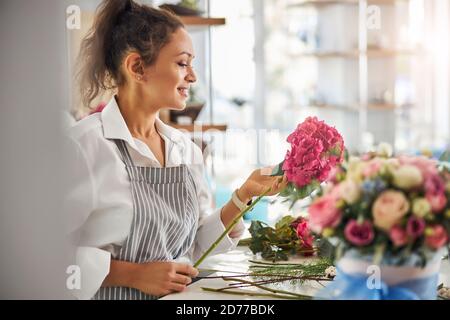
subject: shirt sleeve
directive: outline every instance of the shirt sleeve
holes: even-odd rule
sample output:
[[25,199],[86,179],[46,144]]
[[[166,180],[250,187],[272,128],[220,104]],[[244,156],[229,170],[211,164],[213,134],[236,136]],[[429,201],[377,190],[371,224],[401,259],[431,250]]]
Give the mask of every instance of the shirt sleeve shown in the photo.
[[74,289],[73,293],[76,298],[82,300],[91,300],[101,286],[104,280],[109,273],[111,257],[111,254],[107,251],[92,247],[77,247],[76,256],[76,262],[81,272],[81,283],[79,289]]
[[[192,143],[195,155],[194,156],[195,161],[191,166],[191,172],[196,184],[199,207],[199,223],[195,240],[194,248],[192,248],[191,259],[195,262],[226,229],[221,219],[221,208],[214,209],[213,206],[212,194],[206,179],[206,171],[203,164],[203,159],[200,148]],[[211,253],[212,255],[226,252],[235,248],[245,230],[245,226],[242,217],[231,231],[231,232],[225,236],[216,248]]]
[[70,292],[78,299],[91,299],[100,287],[109,272],[111,255],[108,251],[93,247],[80,246],[81,231],[83,226],[95,208],[96,198],[96,190],[95,183],[89,163],[88,159],[78,142],[68,136],[66,142],[67,142],[68,168],[67,190],[64,201],[64,207],[66,226],[66,233],[76,251],[75,262],[80,269],[81,279],[81,285],[79,289],[74,289]]

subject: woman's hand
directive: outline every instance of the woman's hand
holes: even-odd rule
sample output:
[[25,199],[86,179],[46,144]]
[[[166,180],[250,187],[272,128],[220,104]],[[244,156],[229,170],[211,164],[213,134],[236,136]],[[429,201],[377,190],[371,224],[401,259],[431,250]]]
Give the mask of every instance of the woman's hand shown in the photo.
[[151,262],[149,263],[139,264],[136,272],[133,278],[131,286],[143,292],[151,295],[160,296],[175,292],[180,292],[184,290],[188,284],[192,282],[192,278],[198,276],[198,271],[190,265],[172,262]]
[[271,189],[267,195],[274,195],[279,193],[285,188],[287,184],[287,180],[285,176],[270,176],[273,168],[271,167],[267,167],[254,170],[242,186],[238,189],[237,195],[242,202],[246,203],[253,197],[261,195],[264,192],[270,187]]
[[190,265],[172,262],[160,262],[138,263],[116,260],[111,260],[110,268],[110,272],[103,282],[102,286],[107,287],[121,286],[135,288],[149,295],[160,296],[175,292],[183,291],[187,284],[191,283],[191,278],[198,276],[198,271]]

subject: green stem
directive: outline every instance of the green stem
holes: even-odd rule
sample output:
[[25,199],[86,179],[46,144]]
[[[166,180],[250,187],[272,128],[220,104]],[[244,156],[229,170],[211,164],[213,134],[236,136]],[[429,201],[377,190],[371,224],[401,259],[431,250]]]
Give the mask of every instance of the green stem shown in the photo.
[[[251,263],[259,265],[277,266],[297,266],[301,264],[295,263],[273,263],[260,261],[252,260],[247,260]],[[260,266],[249,266],[252,267],[256,267],[260,268]]]
[[202,287],[201,289],[206,291],[217,292],[225,294],[242,295],[254,296],[265,297],[270,297],[284,299],[300,300],[302,299],[293,296],[287,295],[276,294],[260,293],[248,291],[241,290],[237,291],[220,291],[216,289],[212,288]]
[[271,188],[268,188],[265,192],[258,197],[255,201],[238,215],[236,216],[230,224],[214,243],[209,247],[206,251],[194,265],[195,268],[199,266],[203,261],[217,246],[222,240],[238,222],[240,218],[242,218],[248,211],[252,210],[255,205],[269,192],[270,192]]
[[[251,281],[241,279],[237,280],[241,283],[247,284],[251,284],[251,285],[266,291],[268,291],[272,293],[278,293],[282,294],[289,295],[299,298],[312,298],[309,296],[303,295],[287,291],[283,290],[271,289],[273,288],[266,287]],[[226,278],[224,278],[224,281],[230,281]],[[232,281],[236,281],[236,279],[229,279]]]

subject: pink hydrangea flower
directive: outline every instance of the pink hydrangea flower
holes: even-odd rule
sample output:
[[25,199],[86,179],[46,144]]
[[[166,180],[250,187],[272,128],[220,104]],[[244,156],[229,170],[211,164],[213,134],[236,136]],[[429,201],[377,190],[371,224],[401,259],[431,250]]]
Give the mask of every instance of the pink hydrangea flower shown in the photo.
[[334,167],[343,160],[344,144],[342,137],[335,128],[327,125],[324,121],[320,121],[315,117],[308,117],[303,123],[299,124],[296,130],[288,136],[287,140],[291,145],[291,150],[287,152],[282,168],[286,175],[288,181],[294,183],[296,186],[301,187],[308,185],[314,180],[321,182],[325,181]]

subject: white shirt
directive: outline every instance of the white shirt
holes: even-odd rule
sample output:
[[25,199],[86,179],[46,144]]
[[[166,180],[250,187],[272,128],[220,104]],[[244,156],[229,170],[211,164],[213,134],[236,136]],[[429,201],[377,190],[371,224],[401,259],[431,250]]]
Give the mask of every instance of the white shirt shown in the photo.
[[[74,154],[71,158],[70,182],[70,191],[66,198],[65,205],[68,216],[67,231],[77,247],[76,261],[81,271],[81,289],[73,292],[78,299],[91,299],[96,292],[109,272],[111,258],[115,258],[129,233],[133,215],[133,206],[130,181],[116,144],[111,139],[122,139],[126,141],[128,149],[134,164],[138,166],[162,167],[146,144],[132,136],[122,116],[114,96],[103,111],[92,115],[80,121],[69,130],[69,143]],[[199,205],[199,224],[194,243],[186,258],[191,262],[197,260],[225,229],[220,217],[221,209],[213,210],[211,193],[206,180],[202,154],[200,148],[181,132],[163,123],[160,119],[156,118],[155,126],[165,143],[165,158],[167,167],[187,165],[195,181]],[[229,236],[225,237],[212,254],[220,253],[234,248],[245,228],[242,218]]]

